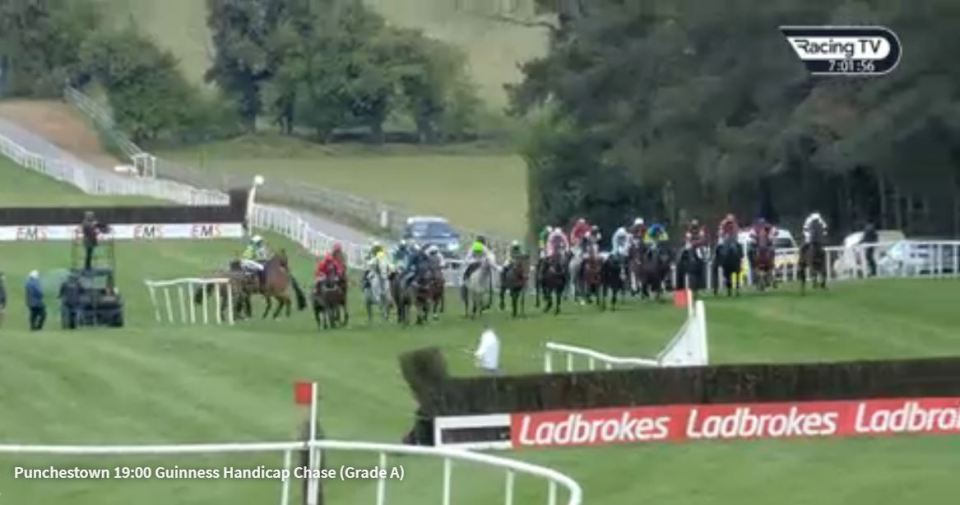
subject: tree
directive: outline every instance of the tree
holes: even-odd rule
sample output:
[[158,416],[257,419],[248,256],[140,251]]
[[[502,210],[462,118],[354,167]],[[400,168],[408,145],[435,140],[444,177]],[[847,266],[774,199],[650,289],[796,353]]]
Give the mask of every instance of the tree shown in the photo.
[[87,0],[4,0],[0,5],[0,58],[7,61],[6,69],[9,94],[39,96],[59,96],[67,79],[80,78],[78,49],[88,34],[96,32],[100,20],[94,5]]
[[99,32],[84,43],[80,50],[80,57],[85,72],[98,81],[106,88],[116,123],[136,141],[154,140],[164,135],[171,135],[189,120],[198,103],[194,92],[179,72],[176,59],[168,52],[160,50],[149,40],[142,37],[132,29],[119,32]]
[[[552,38],[550,55],[524,65],[525,82],[511,89],[512,109],[519,114],[534,114],[545,108],[551,111],[553,126],[562,125],[564,143],[543,141],[532,144],[527,156],[539,185],[531,185],[531,207],[548,208],[548,202],[567,201],[572,182],[582,185],[580,192],[626,187],[646,197],[640,207],[668,219],[684,215],[718,216],[731,208],[745,217],[774,208],[788,225],[816,206],[828,213],[837,229],[855,227],[864,216],[918,230],[960,229],[960,211],[951,212],[953,223],[934,215],[929,208],[959,208],[955,184],[943,186],[943,179],[954,181],[957,155],[955,105],[960,92],[960,79],[955,68],[937,64],[934,55],[960,47],[960,38],[948,20],[960,15],[960,5],[948,0],[935,0],[905,11],[884,3],[808,1],[704,3],[692,0],[669,2],[601,0],[585,3],[543,1],[541,7],[555,9],[564,22]],[[783,24],[861,24],[865,22],[892,27],[916,55],[887,77],[863,79],[809,77],[776,28]],[[573,208],[541,216],[552,224],[585,213],[629,215],[639,206],[636,198],[592,198],[581,197]],[[918,208],[895,218],[873,215],[876,201],[885,209]],[[571,154],[589,169],[589,175],[567,167]],[[539,136],[553,138],[548,128]]]

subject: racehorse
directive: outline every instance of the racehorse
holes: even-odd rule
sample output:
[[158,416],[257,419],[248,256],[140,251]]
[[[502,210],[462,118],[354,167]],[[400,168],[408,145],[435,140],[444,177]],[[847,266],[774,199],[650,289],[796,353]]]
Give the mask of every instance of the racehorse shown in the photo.
[[807,277],[808,275],[807,271],[809,268],[811,282],[814,288],[819,287],[825,290],[827,277],[827,261],[826,252],[823,245],[824,230],[821,222],[815,222],[811,224],[810,235],[810,241],[805,243],[801,246],[798,264],[798,274],[801,286],[801,294],[805,294]]
[[612,298],[612,310],[616,310],[617,298],[619,294],[626,291],[626,276],[625,259],[622,255],[616,254],[611,254],[603,261],[601,274],[602,280],[601,308],[606,309],[608,292]]
[[555,300],[555,315],[560,314],[561,302],[568,281],[566,263],[567,257],[559,253],[555,253],[549,257],[541,260],[538,269],[537,275],[538,279],[537,296],[537,306],[539,306],[539,301],[540,291],[542,290],[546,303],[544,313],[549,312],[554,306],[554,298]]
[[334,276],[330,276],[316,282],[313,294],[313,307],[315,319],[320,327],[324,329],[337,327],[341,322],[341,309],[342,311],[342,326],[346,326],[349,321],[349,315],[346,303],[346,292],[344,279]]
[[688,289],[695,294],[705,287],[706,263],[706,247],[695,248],[688,245],[680,253],[677,263],[677,275],[678,281],[676,289]]
[[722,269],[724,286],[726,287],[728,296],[732,296],[734,291],[738,297],[740,293],[740,274],[742,266],[743,252],[739,243],[732,238],[718,244],[715,250],[713,268],[713,279],[715,280],[713,285],[714,295],[717,295],[720,283],[719,273]]
[[435,258],[431,258],[428,265],[427,288],[427,299],[430,304],[430,311],[435,321],[439,319],[439,314],[445,311],[445,300],[446,282],[444,277],[440,257]]
[[640,241],[634,240],[631,244],[628,250],[628,257],[627,270],[629,287],[632,296],[635,296],[641,292],[643,283],[643,258],[646,252],[646,246]]
[[661,242],[655,245],[647,248],[642,257],[642,262],[640,266],[640,270],[642,282],[642,294],[643,298],[649,298],[651,288],[654,290],[656,301],[662,301],[662,297],[664,289],[664,285],[667,280],[671,270],[672,254],[669,247]]
[[410,322],[410,313],[412,309],[418,310],[416,323],[421,324],[427,320],[428,314],[427,290],[425,269],[418,269],[415,277],[406,285],[402,271],[392,272],[389,277],[391,294],[397,309],[397,315],[398,323],[404,326],[408,326]]
[[288,289],[292,286],[296,297],[298,310],[304,310],[307,305],[306,297],[296,280],[289,270],[289,263],[285,250],[281,249],[272,257],[264,263],[264,281],[258,290],[264,297],[266,301],[266,307],[262,317],[265,318],[270,311],[273,299],[278,300],[278,306],[272,315],[275,320],[281,312],[285,307],[287,318],[291,313],[291,300],[287,293]]
[[775,250],[772,243],[768,237],[762,237],[758,236],[756,245],[752,247],[749,256],[750,270],[752,273],[757,289],[761,292],[770,287],[776,287],[776,280],[774,275],[775,265]]
[[363,283],[363,290],[365,303],[368,316],[368,323],[372,323],[373,313],[373,306],[377,305],[380,309],[384,321],[388,320],[390,309],[393,303],[389,283],[387,267],[384,261],[379,258],[375,258],[370,267],[364,272]]
[[588,303],[593,303],[594,297],[599,307],[602,308],[601,298],[602,282],[602,272],[603,260],[598,256],[594,254],[590,254],[582,260],[579,275],[581,290],[581,297]]
[[466,317],[476,317],[477,313],[481,314],[492,305],[494,273],[496,269],[489,256],[484,255],[479,264],[466,278],[464,285],[461,286],[461,294],[464,304]]
[[525,291],[527,287],[529,274],[529,255],[522,255],[508,267],[504,268],[501,274],[500,301],[500,310],[505,310],[505,292],[510,291],[512,306],[512,317],[518,317],[518,303],[521,314],[525,315]]

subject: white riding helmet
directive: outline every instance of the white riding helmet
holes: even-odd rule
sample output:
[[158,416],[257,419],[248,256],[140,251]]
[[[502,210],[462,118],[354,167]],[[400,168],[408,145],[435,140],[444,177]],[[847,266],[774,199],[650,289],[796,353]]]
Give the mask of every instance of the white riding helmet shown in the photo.
[[256,235],[251,238],[251,242],[255,244],[259,244],[262,243],[263,239],[261,236],[257,235]]
[[644,219],[639,217],[635,219],[633,225],[636,226],[640,226],[645,224]]
[[511,247],[516,247],[520,246],[520,242],[517,240],[513,240],[511,243]]
[[433,255],[439,252],[438,246],[434,245],[430,245],[427,250],[427,254]]

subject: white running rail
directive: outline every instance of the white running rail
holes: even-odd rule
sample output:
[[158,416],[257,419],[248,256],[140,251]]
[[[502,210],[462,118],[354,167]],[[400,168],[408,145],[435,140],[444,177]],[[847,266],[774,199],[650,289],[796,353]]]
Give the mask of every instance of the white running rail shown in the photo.
[[[504,505],[515,505],[515,481],[518,474],[545,479],[547,488],[547,505],[582,505],[582,490],[580,485],[571,478],[557,471],[544,467],[501,457],[455,449],[386,444],[352,441],[317,440],[315,441],[209,444],[119,446],[39,445],[0,444],[0,454],[69,456],[134,456],[233,453],[260,453],[283,452],[283,468],[289,471],[292,466],[293,451],[322,450],[351,451],[377,453],[380,468],[387,467],[389,455],[416,455],[442,458],[441,505],[452,504],[454,461],[463,461],[502,469],[504,473]],[[374,500],[377,505],[387,505],[387,479],[381,478],[377,482]],[[290,505],[290,479],[282,479],[280,505]],[[565,491],[566,501],[560,502],[560,489]]]
[[564,359],[566,372],[573,372],[578,369],[578,361],[586,360],[588,370],[593,371],[600,367],[607,370],[619,368],[698,366],[706,366],[709,362],[707,331],[704,303],[701,299],[692,304],[688,304],[688,317],[681,328],[655,358],[629,357],[613,356],[592,349],[553,342],[546,342],[544,357],[544,372],[551,373],[555,372],[554,357],[555,353]]
[[[184,278],[160,281],[145,280],[157,323],[208,324],[213,320],[217,324],[234,324],[234,294],[229,278]],[[197,314],[197,305],[193,297],[200,292],[200,315]],[[213,303],[209,302],[208,286],[212,286]],[[171,291],[176,293],[176,304],[171,299]],[[162,303],[158,296],[157,292],[162,293]]]

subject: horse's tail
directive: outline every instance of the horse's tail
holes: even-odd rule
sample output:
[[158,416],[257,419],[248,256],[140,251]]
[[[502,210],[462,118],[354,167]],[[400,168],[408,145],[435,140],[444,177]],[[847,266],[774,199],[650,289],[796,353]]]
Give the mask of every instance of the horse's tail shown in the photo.
[[290,277],[290,281],[295,293],[297,304],[297,308],[301,311],[305,309],[307,305],[306,297],[304,293],[299,284],[291,272]]

